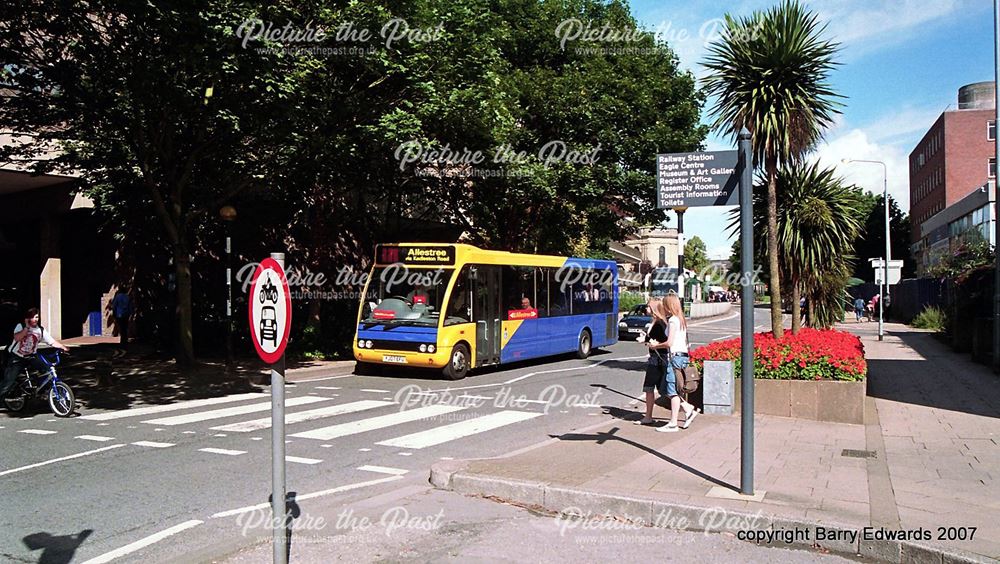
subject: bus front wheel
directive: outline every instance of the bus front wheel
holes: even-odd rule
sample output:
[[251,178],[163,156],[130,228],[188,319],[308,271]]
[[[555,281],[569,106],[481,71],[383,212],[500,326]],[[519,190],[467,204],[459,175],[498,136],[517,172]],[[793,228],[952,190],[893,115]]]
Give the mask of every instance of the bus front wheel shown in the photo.
[[590,356],[592,345],[592,338],[589,330],[584,329],[580,336],[578,347],[576,354],[577,358],[581,359],[585,359]]
[[449,362],[443,369],[443,373],[446,378],[450,380],[459,380],[465,377],[469,369],[470,361],[470,355],[468,347],[463,344],[456,344],[453,348]]

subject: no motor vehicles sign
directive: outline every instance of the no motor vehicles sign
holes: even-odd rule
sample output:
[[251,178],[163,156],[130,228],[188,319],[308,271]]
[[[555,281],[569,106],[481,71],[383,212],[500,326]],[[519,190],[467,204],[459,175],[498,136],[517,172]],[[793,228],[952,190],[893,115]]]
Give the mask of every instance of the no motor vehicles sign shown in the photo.
[[287,344],[291,320],[291,299],[287,280],[282,267],[273,258],[267,258],[260,263],[253,276],[249,296],[249,320],[251,337],[259,357],[267,364],[273,364],[280,360]]

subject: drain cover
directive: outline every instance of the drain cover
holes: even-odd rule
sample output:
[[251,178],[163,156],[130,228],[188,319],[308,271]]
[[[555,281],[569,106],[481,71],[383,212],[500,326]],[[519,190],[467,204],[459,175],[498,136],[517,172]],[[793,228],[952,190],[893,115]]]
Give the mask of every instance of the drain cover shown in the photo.
[[876,458],[876,453],[873,451],[861,450],[843,449],[841,455],[845,457],[862,458],[862,459],[869,458]]

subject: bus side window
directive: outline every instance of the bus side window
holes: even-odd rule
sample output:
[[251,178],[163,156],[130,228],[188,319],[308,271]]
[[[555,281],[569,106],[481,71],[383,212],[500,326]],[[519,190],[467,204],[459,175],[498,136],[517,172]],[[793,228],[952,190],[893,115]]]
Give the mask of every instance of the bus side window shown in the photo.
[[534,283],[536,300],[535,305],[537,309],[539,317],[549,317],[549,301],[547,279],[547,274],[545,269],[537,266],[534,270]]
[[563,281],[558,268],[546,268],[548,274],[548,278],[549,316],[554,317],[571,315],[569,298],[572,287]]

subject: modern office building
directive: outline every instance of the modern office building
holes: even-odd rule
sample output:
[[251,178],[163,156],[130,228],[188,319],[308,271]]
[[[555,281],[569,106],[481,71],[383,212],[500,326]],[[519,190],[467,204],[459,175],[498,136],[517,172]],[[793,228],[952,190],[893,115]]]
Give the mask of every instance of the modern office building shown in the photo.
[[990,181],[996,177],[995,144],[996,133],[995,112],[995,90],[993,81],[965,85],[959,89],[957,106],[942,113],[909,155],[911,238],[911,252],[917,263],[918,272],[924,272],[941,252],[946,252],[963,240],[965,226],[986,232],[993,215],[987,205],[992,196],[989,192]]

